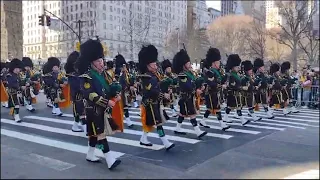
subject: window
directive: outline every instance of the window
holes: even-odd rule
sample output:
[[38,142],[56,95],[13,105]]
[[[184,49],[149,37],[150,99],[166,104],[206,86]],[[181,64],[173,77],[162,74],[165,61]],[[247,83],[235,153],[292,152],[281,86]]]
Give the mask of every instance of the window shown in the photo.
[[107,29],[106,24],[105,22],[104,25],[104,29]]
[[106,15],[107,14],[103,13],[103,20],[106,20]]
[[114,7],[110,6],[110,12],[113,12],[113,8]]
[[106,6],[107,5],[103,4],[103,10],[106,10]]
[[113,19],[113,16],[111,14],[110,16],[110,21],[114,20]]

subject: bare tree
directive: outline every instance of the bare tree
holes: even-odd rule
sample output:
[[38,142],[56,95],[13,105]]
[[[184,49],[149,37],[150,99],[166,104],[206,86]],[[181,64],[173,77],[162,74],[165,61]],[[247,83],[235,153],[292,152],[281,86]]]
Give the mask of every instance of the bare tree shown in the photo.
[[[129,46],[130,54],[130,59],[133,60],[134,54],[134,46],[138,47],[143,45],[148,44],[147,39],[149,35],[149,31],[151,23],[151,21],[150,8],[147,15],[146,14],[144,19],[141,13],[136,13],[135,10],[134,1],[127,1],[129,4],[129,11],[127,24],[125,27],[124,25],[125,31],[129,37],[129,42],[130,48]],[[137,7],[142,7],[138,5]]]
[[182,44],[187,44],[187,38],[188,40],[187,33],[186,29],[181,29],[183,30],[177,29],[176,29],[172,31],[167,33],[165,37],[164,44],[164,48],[165,54],[167,58],[173,58],[173,57],[179,50],[179,48],[182,48]]
[[[277,23],[281,30],[279,33],[273,33],[269,34],[272,38],[277,40],[278,42],[287,46],[292,50],[291,54],[293,62],[293,66],[295,70],[297,69],[298,55],[298,45],[300,40],[305,32],[309,31],[308,26],[309,23],[312,22],[312,18],[316,11],[316,6],[314,5],[314,1],[281,1],[277,1],[277,5],[279,9],[279,13],[282,18],[282,23],[277,21]],[[309,3],[311,2],[311,6]]]
[[313,33],[313,31],[308,31],[303,33],[301,38],[299,42],[298,40],[298,45],[303,51],[307,56],[308,58],[308,64],[314,64],[318,63],[319,51],[319,39],[316,39],[316,38]]
[[228,15],[230,16],[225,16],[217,18],[213,23],[209,25],[207,31],[208,39],[212,47],[218,48],[221,52],[221,54],[225,54],[236,53],[240,55],[243,59],[250,58],[249,48],[246,41],[247,37],[248,31],[250,31],[250,23],[254,20],[250,16],[242,15]]
[[262,24],[260,24],[254,21],[253,20],[250,24],[250,31],[249,29],[247,36],[246,35],[247,39],[246,38],[249,48],[251,58],[252,57],[257,57],[264,59],[266,55],[266,42],[267,34],[265,29]]

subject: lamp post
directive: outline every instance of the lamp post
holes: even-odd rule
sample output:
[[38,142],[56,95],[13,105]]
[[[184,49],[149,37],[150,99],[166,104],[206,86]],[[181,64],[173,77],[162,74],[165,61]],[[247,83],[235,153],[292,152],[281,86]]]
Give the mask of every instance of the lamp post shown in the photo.
[[179,30],[181,29],[177,28],[176,29],[178,32],[177,36],[178,35],[177,41],[178,45],[177,46],[179,51],[180,47],[180,31]]

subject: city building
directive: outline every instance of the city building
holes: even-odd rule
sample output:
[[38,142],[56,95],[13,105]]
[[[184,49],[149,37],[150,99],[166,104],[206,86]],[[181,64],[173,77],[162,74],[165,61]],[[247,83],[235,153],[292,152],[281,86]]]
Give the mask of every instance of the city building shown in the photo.
[[22,2],[20,1],[1,1],[1,61],[4,61],[8,59],[17,58],[22,58],[23,53],[22,46],[23,45],[22,38],[22,6]]
[[276,4],[276,1],[272,0],[269,0],[265,2],[266,16],[266,28],[268,29],[278,27],[278,23],[282,24],[284,22],[282,22],[283,20],[280,14],[279,13],[279,9]]
[[208,21],[207,21],[209,26],[209,24],[210,24],[216,19],[221,16],[221,11],[218,10],[213,8],[208,8]]
[[242,2],[242,6],[244,14],[252,17],[256,23],[260,24],[264,26],[265,26],[266,20],[266,10],[265,1],[240,1]]
[[316,3],[316,12],[313,17],[313,31],[314,35],[318,40],[319,38],[319,9],[320,5],[319,4],[319,0],[316,0],[315,5]]
[[227,0],[229,1],[221,1],[221,16],[223,16],[235,14],[239,14],[239,15],[244,13],[243,10],[242,6],[242,2],[239,0],[229,0],[231,1]]
[[[34,58],[41,58],[45,59],[50,56],[56,56],[65,59],[69,53],[75,49],[75,45],[79,40],[78,34],[80,28],[81,40],[82,42],[90,38],[98,37],[101,42],[109,49],[108,57],[112,58],[118,53],[123,54],[127,60],[131,60],[131,48],[132,50],[133,60],[137,60],[137,55],[143,44],[152,43],[158,48],[160,58],[161,56],[166,33],[186,28],[187,14],[187,0],[177,1],[83,1],[23,1],[24,31],[24,54]],[[53,30],[49,27],[38,25],[38,16],[45,13],[52,16],[49,12],[44,12],[44,9],[54,14],[61,19],[74,30],[70,30],[65,24],[61,23],[60,31]],[[78,20],[84,21],[79,26]]]

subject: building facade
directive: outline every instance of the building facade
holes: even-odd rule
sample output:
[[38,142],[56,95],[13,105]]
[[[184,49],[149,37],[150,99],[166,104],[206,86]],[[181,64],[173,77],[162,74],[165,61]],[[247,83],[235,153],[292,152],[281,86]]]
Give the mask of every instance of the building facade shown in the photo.
[[[124,55],[127,60],[130,60],[132,55],[133,60],[137,60],[137,55],[143,44],[153,43],[158,49],[160,57],[163,47],[165,34],[178,28],[182,29],[186,28],[186,19],[187,1],[126,1],[74,1],[23,1],[24,9],[23,13],[25,18],[23,22],[25,30],[24,33],[24,54],[36,58],[46,58],[50,56],[56,56],[65,59],[69,53],[75,49],[75,44],[78,42],[79,24],[75,21],[82,20],[80,31],[82,42],[90,38],[98,37],[101,41],[109,50],[108,58],[113,58],[118,52]],[[73,33],[66,25],[61,24],[60,31],[54,31],[47,27],[38,26],[38,16],[45,12],[43,9],[50,11],[68,24],[74,31]],[[47,16],[50,13],[46,12]]]
[[1,61],[14,58],[22,58],[23,53],[22,44],[23,46],[22,37],[22,2],[20,1],[1,1]]
[[260,24],[264,26],[265,26],[266,20],[266,10],[265,1],[242,1],[242,6],[244,14],[252,17],[256,23]]
[[227,0],[229,1],[221,1],[221,16],[225,16],[234,14],[238,14],[239,15],[244,13],[243,10],[242,6],[242,2],[239,0],[229,0],[231,1]]
[[211,24],[214,20],[221,16],[221,11],[218,10],[213,8],[208,8],[208,22],[207,20],[208,24],[207,25]]

